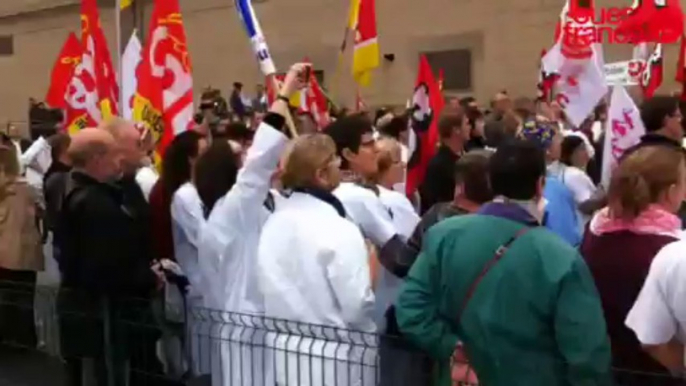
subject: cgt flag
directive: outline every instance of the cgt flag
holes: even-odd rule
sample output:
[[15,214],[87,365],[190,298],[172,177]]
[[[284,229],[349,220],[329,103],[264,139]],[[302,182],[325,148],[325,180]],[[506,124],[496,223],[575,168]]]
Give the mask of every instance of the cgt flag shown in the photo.
[[193,122],[193,90],[190,55],[187,48],[185,31],[178,0],[155,0],[149,33],[143,53],[141,62],[137,70],[138,87],[134,101],[134,120],[143,124],[152,133],[155,144],[155,161],[158,166],[167,147],[176,135],[190,128]]
[[96,0],[82,0],[81,7],[82,35],[82,43],[84,50],[84,62],[90,61],[92,64],[92,70],[89,66],[88,71],[92,71],[91,75],[95,81],[99,104],[102,114],[102,118],[106,119],[118,115],[118,111],[117,104],[119,96],[119,90],[116,78],[116,73],[112,64],[110,53],[105,36],[101,27],[99,13]]
[[351,18],[356,17],[354,24],[355,41],[353,61],[353,76],[357,83],[362,86],[368,86],[371,81],[371,72],[379,66],[380,55],[376,22],[375,0],[356,0],[359,7],[356,13],[351,11]]
[[51,84],[45,100],[48,105],[53,108],[58,108],[65,109],[68,105],[65,97],[70,83],[77,67],[81,61],[83,50],[80,42],[74,33],[70,33],[53,67],[51,75]]
[[422,55],[420,59],[418,74],[410,108],[411,112],[411,136],[415,139],[408,165],[406,192],[409,195],[414,193],[422,182],[425,176],[427,166],[436,151],[436,145],[439,137],[437,123],[438,117],[444,105],[444,100],[438,84],[426,57]]

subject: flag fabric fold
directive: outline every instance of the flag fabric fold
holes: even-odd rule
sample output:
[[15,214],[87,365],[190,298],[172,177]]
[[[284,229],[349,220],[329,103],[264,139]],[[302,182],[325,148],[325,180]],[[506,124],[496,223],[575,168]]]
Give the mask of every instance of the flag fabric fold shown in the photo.
[[[96,0],[82,0],[81,7],[82,34],[81,38],[84,51],[84,63],[92,62],[92,75],[95,81],[98,97],[98,103],[102,114],[102,118],[106,119],[112,116],[118,115],[118,109],[117,105],[119,97],[119,90],[116,79],[117,74],[113,67],[110,53],[104,33],[102,29]],[[91,71],[90,65],[86,70]]]
[[122,68],[121,81],[123,105],[121,107],[122,115],[125,119],[132,120],[133,116],[134,101],[138,83],[138,79],[136,73],[138,67],[142,59],[142,46],[135,30],[131,36],[122,56]]
[[379,50],[376,21],[375,0],[353,0],[358,2],[359,6],[356,13],[351,11],[351,18],[356,16],[355,27],[351,30],[355,31],[355,41],[353,61],[353,76],[357,83],[362,86],[368,86],[371,81],[371,72],[379,66],[380,51]]
[[[556,74],[554,86],[557,92],[555,99],[562,107],[571,123],[577,127],[587,118],[607,92],[607,83],[605,78],[602,45],[593,41],[589,36],[566,36],[568,30],[594,32],[593,21],[594,9],[592,0],[586,7],[582,7],[575,1],[565,5],[561,14],[559,32],[556,37],[556,42],[542,60],[542,70],[549,74]],[[583,25],[579,24],[578,20],[587,20]],[[566,28],[568,23],[572,24],[570,29]]]
[[644,98],[649,99],[653,96],[662,83],[663,79],[663,56],[662,43],[657,43],[654,51],[647,60],[645,64],[643,73],[641,77],[641,87],[643,92]]
[[645,128],[640,115],[640,111],[632,99],[623,86],[614,86],[611,96],[606,124],[601,183],[608,189],[612,172],[622,156],[627,150],[640,142],[640,138],[646,133]]
[[266,76],[272,75],[276,73],[276,69],[267,44],[258,20],[254,11],[252,4],[252,0],[235,0],[236,9],[242,21],[247,34],[251,41],[251,44],[261,69],[262,73]]
[[677,42],[683,33],[684,25],[684,17],[679,0],[644,0],[640,1],[635,1],[627,16],[620,23],[615,30],[614,34],[621,34],[629,38],[629,43],[637,44],[643,42],[664,43],[669,44]]
[[152,133],[156,145],[155,160],[158,164],[167,147],[175,135],[190,128],[193,123],[193,90],[191,61],[187,46],[186,35],[178,0],[155,0],[148,38],[144,47],[142,59],[137,69],[137,90],[134,100],[134,120],[143,123]]
[[62,48],[51,73],[51,84],[45,99],[46,103],[53,108],[67,108],[66,94],[70,83],[77,67],[81,61],[83,53],[83,49],[79,40],[74,33],[70,33]]
[[436,146],[439,138],[437,125],[438,117],[444,106],[444,100],[438,84],[426,57],[423,54],[420,58],[418,74],[411,102],[411,138],[414,138],[411,155],[408,164],[406,191],[408,195],[414,194],[424,178],[428,164],[436,152]]

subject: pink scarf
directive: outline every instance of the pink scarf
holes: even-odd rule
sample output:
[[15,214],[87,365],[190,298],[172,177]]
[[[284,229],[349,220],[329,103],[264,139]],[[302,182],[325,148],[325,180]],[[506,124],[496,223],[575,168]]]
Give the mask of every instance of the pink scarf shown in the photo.
[[604,208],[595,215],[590,225],[590,230],[597,235],[620,231],[630,231],[639,234],[655,234],[679,237],[682,226],[682,220],[674,214],[657,205],[651,205],[637,217],[630,221],[611,217],[608,208]]

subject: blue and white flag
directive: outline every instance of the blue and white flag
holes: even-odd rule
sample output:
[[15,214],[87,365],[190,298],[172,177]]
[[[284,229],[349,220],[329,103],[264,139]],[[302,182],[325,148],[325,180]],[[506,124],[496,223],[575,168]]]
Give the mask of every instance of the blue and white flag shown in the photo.
[[261,70],[266,77],[277,72],[268,48],[267,44],[252,6],[252,0],[235,0],[235,4],[249,38],[250,38],[253,50],[258,60]]

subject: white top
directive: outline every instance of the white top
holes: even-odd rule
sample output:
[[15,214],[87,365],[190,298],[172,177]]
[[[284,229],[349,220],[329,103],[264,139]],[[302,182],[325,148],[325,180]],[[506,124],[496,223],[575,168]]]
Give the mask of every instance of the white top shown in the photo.
[[681,343],[686,343],[686,293],[686,241],[682,240],[666,245],[656,256],[652,262],[649,272],[642,289],[633,307],[625,319],[626,326],[633,330],[641,343],[647,345],[655,345],[667,343],[673,338],[677,338]]
[[372,332],[376,330],[371,318],[371,312],[374,302],[374,296],[372,291],[368,252],[362,234],[356,226],[337,212],[332,205],[308,194],[295,192],[281,204],[265,223],[259,245],[258,256],[258,280],[264,295],[265,311],[266,316],[302,322]]
[[334,195],[341,201],[345,208],[348,218],[359,226],[364,236],[380,249],[397,233],[389,209],[383,205],[381,199],[377,196],[373,190],[353,183],[346,182],[341,184],[334,192]]
[[159,179],[159,175],[153,166],[144,166],[139,169],[137,173],[135,178],[137,183],[141,189],[147,202],[149,198],[151,191],[158,180]]
[[[178,189],[173,196],[171,208],[172,226],[172,233],[174,245],[175,258],[178,263],[191,284],[191,289],[189,293],[193,297],[201,298],[203,293],[207,292],[198,262],[198,251],[199,233],[202,226],[205,221],[203,214],[203,205],[201,200],[195,187],[192,183],[187,182]],[[199,301],[198,305],[203,305]]]
[[577,217],[579,218],[579,225],[583,234],[586,224],[590,221],[591,217],[583,214],[578,210],[579,205],[593,197],[597,188],[586,172],[576,167],[567,166],[560,163],[557,176],[560,181],[571,191],[577,206]]
[[248,150],[245,162],[232,189],[216,203],[201,232],[199,250],[199,264],[206,282],[211,289],[205,300],[206,307],[234,312],[261,314],[263,310],[262,297],[257,286],[256,273],[257,250],[262,227],[269,214],[263,203],[269,192],[272,176],[288,141],[282,133],[263,122],[258,128],[252,145]]
[[[392,221],[395,227],[396,233],[406,240],[410,238],[421,218],[420,218],[408,198],[403,194],[379,186],[380,195],[379,196],[383,204],[388,208],[392,215]],[[382,267],[375,291],[376,295],[375,316],[375,321],[380,331],[385,331],[386,325],[386,312],[391,305],[395,303],[403,280],[394,275],[386,269]]]
[[421,218],[417,213],[409,200],[405,195],[393,190],[387,189],[379,185],[379,197],[384,206],[389,210],[392,216],[392,223],[394,224],[396,232],[408,240],[414,231]]

